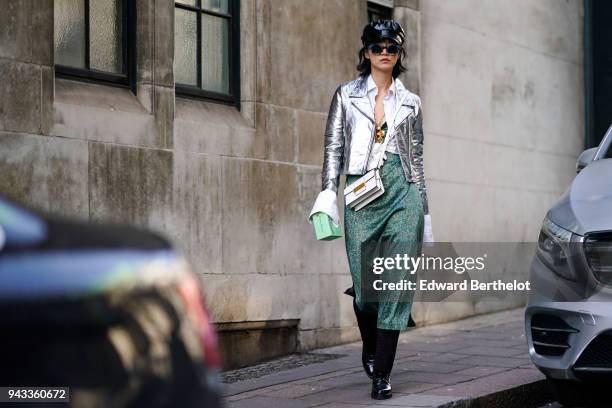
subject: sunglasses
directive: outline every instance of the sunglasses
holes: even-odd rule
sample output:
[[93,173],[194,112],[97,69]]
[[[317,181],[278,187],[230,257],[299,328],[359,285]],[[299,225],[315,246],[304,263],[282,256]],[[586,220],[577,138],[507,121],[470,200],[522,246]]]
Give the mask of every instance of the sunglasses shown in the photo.
[[391,44],[387,45],[383,44],[371,44],[366,47],[370,50],[370,51],[376,55],[380,55],[382,53],[383,49],[387,49],[388,53],[393,55],[399,53],[401,49],[401,46],[397,44]]

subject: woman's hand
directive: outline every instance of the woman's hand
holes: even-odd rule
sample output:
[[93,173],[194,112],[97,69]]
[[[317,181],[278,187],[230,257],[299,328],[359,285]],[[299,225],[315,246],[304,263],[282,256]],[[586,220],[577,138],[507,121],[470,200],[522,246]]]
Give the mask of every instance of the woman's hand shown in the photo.
[[325,189],[319,193],[310,213],[308,217],[310,222],[312,223],[312,216],[318,212],[322,212],[328,215],[332,219],[334,223],[339,224],[340,220],[337,202],[337,193],[330,189]]

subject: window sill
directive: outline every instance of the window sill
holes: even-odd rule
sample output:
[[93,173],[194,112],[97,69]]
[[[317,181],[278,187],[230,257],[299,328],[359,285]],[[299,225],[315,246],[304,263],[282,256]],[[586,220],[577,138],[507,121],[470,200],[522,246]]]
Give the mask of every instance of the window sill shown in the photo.
[[54,117],[50,135],[69,138],[146,147],[162,147],[156,137],[157,132],[154,116],[129,89],[124,88],[60,78],[55,79],[55,92],[53,105]]
[[231,105],[204,100],[200,100],[180,95],[176,95],[176,105],[175,116],[176,120],[183,120],[193,122],[199,122],[221,124],[227,125],[230,124],[237,127],[253,127],[243,116],[241,112],[235,105]]
[[199,153],[240,157],[249,157],[253,154],[252,150],[255,137],[255,128],[249,119],[244,117],[244,112],[239,111],[235,106],[177,96],[175,105],[174,144],[175,148],[186,151]]
[[147,114],[149,113],[140,102],[136,96],[126,87],[112,86],[63,78],[56,78],[55,83],[55,103],[71,105],[88,106],[94,108],[116,111],[140,113]]

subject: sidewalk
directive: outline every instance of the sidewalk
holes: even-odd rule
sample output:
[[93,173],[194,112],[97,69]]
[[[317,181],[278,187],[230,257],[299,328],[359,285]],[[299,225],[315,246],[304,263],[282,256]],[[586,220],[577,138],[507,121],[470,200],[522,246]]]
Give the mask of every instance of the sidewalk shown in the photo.
[[355,343],[318,350],[306,356],[328,360],[283,370],[281,366],[272,366],[273,372],[256,378],[238,381],[226,385],[225,395],[228,407],[269,408],[302,407],[356,407],[381,406],[422,407],[538,407],[550,400],[544,381],[544,376],[530,363],[524,334],[523,308],[477,316],[450,323],[414,329],[401,334],[391,380],[393,391],[393,398],[379,402],[370,398],[371,381],[364,374],[360,363],[361,343]]

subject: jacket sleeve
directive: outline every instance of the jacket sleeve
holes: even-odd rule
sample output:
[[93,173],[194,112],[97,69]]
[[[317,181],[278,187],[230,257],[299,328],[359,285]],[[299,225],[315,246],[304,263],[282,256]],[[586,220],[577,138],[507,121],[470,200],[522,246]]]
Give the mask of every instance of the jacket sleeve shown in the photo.
[[415,173],[414,178],[420,192],[423,206],[424,214],[429,214],[427,193],[426,182],[424,173],[423,152],[424,139],[422,125],[422,115],[420,99],[417,105],[418,111],[413,123],[413,138],[412,143],[414,166]]
[[337,193],[340,173],[342,167],[344,148],[344,136],[343,132],[344,126],[345,114],[342,101],[341,84],[336,90],[331,103],[324,136],[324,156],[322,172],[322,190],[329,189]]

